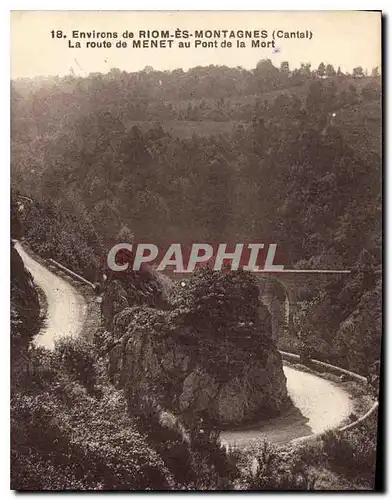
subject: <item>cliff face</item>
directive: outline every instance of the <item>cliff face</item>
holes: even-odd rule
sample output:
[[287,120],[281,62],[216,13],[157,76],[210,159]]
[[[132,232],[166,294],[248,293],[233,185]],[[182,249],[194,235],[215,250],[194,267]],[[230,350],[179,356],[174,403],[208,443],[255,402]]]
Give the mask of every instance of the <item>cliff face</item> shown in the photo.
[[39,325],[40,309],[37,291],[34,286],[32,278],[30,274],[25,268],[22,260],[11,242],[11,344],[12,348],[18,348],[27,347],[31,339],[38,333]]
[[[127,307],[115,315],[109,332],[103,335],[108,356],[110,376],[115,383],[125,388],[130,402],[134,397],[138,402],[149,401],[180,415],[185,422],[199,417],[221,426],[232,426],[278,413],[287,405],[288,400],[281,358],[271,338],[271,319],[267,309],[258,301],[258,290],[253,283],[244,283],[245,279],[208,273],[188,281],[184,289],[178,287],[174,292],[170,310],[160,310],[145,306]],[[124,295],[124,289],[119,284],[110,286],[112,297],[118,304],[121,298],[112,296],[115,288]]]

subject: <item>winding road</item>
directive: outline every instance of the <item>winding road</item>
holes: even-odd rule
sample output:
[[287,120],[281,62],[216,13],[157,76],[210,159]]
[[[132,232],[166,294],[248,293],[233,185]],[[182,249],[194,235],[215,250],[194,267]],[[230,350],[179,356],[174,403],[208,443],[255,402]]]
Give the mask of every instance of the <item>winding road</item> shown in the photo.
[[352,401],[349,394],[336,384],[327,380],[312,374],[296,370],[288,366],[284,366],[284,372],[286,376],[288,393],[294,405],[292,410],[281,416],[266,422],[261,422],[246,429],[221,432],[221,441],[228,444],[247,445],[253,441],[259,441],[265,438],[274,443],[281,444],[306,436],[320,433],[325,430],[337,427],[352,412]]
[[[312,374],[299,371],[285,365],[284,370],[287,380],[288,393],[292,400],[294,407],[290,412],[277,418],[244,429],[221,432],[221,440],[224,444],[233,443],[244,445],[265,438],[275,443],[284,443],[300,437],[316,434],[325,430],[338,426],[352,411],[352,402],[348,393],[336,384]],[[39,288],[44,292],[47,302],[47,311],[45,324],[40,333],[35,340],[35,344],[52,350],[56,338],[67,335],[75,336],[79,334],[87,317],[87,305],[82,295],[66,281],[58,276],[30,257],[19,243],[14,245]]]
[[47,305],[46,317],[40,333],[34,340],[35,345],[47,348],[53,350],[55,345],[55,340],[63,336],[76,336],[80,333],[87,316],[87,305],[82,295],[72,286],[68,282],[54,274],[45,267],[30,257],[19,242],[15,242],[15,247],[24,262],[25,266],[32,276],[36,284],[45,294]]

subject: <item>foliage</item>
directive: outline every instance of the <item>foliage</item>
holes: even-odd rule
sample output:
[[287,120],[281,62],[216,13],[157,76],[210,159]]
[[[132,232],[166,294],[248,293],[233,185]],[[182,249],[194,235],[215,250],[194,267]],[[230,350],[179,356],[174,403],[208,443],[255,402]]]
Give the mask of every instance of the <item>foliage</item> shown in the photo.
[[326,454],[331,465],[336,468],[344,471],[345,474],[350,477],[359,477],[374,484],[375,476],[375,470],[377,462],[377,414],[373,418],[365,422],[358,427],[343,434],[337,433],[329,430],[322,438],[322,452]]
[[97,357],[95,351],[91,348],[91,344],[80,338],[70,338],[64,337],[57,340],[56,343],[55,356],[59,359],[59,363],[64,366],[69,376],[81,383],[84,386],[91,392],[97,380],[97,374],[95,364]]
[[[302,302],[295,315],[294,322],[300,344],[299,352],[304,359],[314,358],[327,361],[367,376],[371,367],[380,357],[382,326],[382,288],[381,281],[377,279],[374,259],[369,252],[363,250],[359,256],[355,266],[352,270],[350,277],[343,280],[331,280],[315,292],[311,300]],[[284,349],[283,339],[279,345]]]
[[211,373],[216,373],[222,381],[228,377],[233,378],[235,373],[242,373],[244,355],[250,360],[261,359],[273,348],[273,342],[271,336],[271,320],[267,309],[259,301],[259,289],[255,277],[248,272],[242,270],[236,271],[214,271],[207,267],[200,269],[182,285],[178,283],[172,294],[172,303],[173,309],[171,317],[181,335],[185,335],[185,342],[193,341],[193,355]]
[[[90,280],[95,281],[100,278],[100,270],[103,251],[102,241],[93,227],[89,216],[83,208],[79,210],[76,201],[67,203],[63,198],[61,203],[46,199],[39,202],[34,202],[25,208],[21,216],[21,221],[23,225],[23,236],[33,251],[45,258],[51,258],[57,261]],[[66,207],[71,203],[71,209]]]
[[[328,249],[331,240],[348,262],[355,246],[362,243],[363,232],[358,225],[372,227],[377,216],[370,208],[380,205],[374,198],[379,191],[378,160],[381,148],[374,146],[364,155],[351,150],[353,138],[344,141],[347,120],[331,119],[330,113],[358,104],[363,109],[358,90],[369,85],[380,88],[375,78],[355,79],[330,77],[322,81],[305,66],[290,72],[285,65],[281,71],[265,59],[251,72],[238,68],[212,67],[162,73],[157,71],[129,74],[119,71],[103,75],[36,82],[13,81],[12,108],[13,138],[12,143],[13,185],[43,203],[41,210],[32,210],[27,224],[29,241],[43,247],[43,236],[50,244],[42,249],[65,263],[90,274],[114,240],[132,235],[136,241],[151,241],[160,245],[178,241],[188,245],[195,241],[217,242],[235,239],[245,241],[277,241],[286,252],[290,263]],[[193,120],[201,125],[187,139],[178,139],[168,131],[174,120],[185,116],[190,106]],[[215,135],[204,135],[212,121],[233,124],[231,128],[217,125]],[[376,109],[380,98],[365,92],[366,102]],[[89,224],[105,243],[102,249]],[[185,123],[176,126],[183,131]]]
[[123,394],[108,384],[104,370],[92,366],[92,361],[96,359],[93,346],[88,347],[84,342],[66,338],[57,344],[54,352],[31,348],[22,366],[14,362],[13,369],[14,389],[11,402],[12,464],[11,488],[22,490],[148,490],[177,489],[210,489],[229,488],[237,470],[227,462],[225,453],[217,442],[217,435],[201,442],[195,439],[190,442],[187,432],[174,416],[162,411],[154,411],[138,413],[134,407],[130,415]]
[[173,307],[180,308],[187,307],[193,311],[192,323],[199,330],[200,334],[224,336],[238,335],[238,330],[242,325],[244,333],[246,329],[244,322],[251,331],[253,324],[259,322],[259,290],[256,278],[250,273],[242,270],[234,271],[214,271],[206,267],[200,269],[182,285],[178,283],[173,300]]
[[[80,351],[86,358],[86,353],[72,341],[66,346],[68,340],[63,340],[60,351],[52,354],[47,351],[31,349],[27,361],[30,369],[14,374],[21,379],[18,384],[22,391],[13,392],[11,405],[12,431],[12,487],[16,489],[156,489],[164,489],[173,486],[170,473],[165,467],[162,460],[137,429],[135,421],[127,416],[126,406],[121,394],[102,382],[99,395],[89,395],[85,388],[74,378],[75,366],[69,366],[70,354]],[[92,383],[87,381],[87,388]]]
[[144,413],[139,417],[143,429],[146,431],[148,438],[159,452],[168,468],[174,475],[176,481],[188,490],[200,490],[231,489],[234,481],[238,474],[238,470],[234,462],[230,460],[225,449],[219,442],[219,431],[200,419],[196,418],[190,423],[191,427],[187,430],[177,417],[165,410],[164,411],[152,403],[150,407],[144,405]]
[[241,480],[244,489],[253,490],[282,490],[286,491],[301,490],[313,490],[315,479],[308,474],[300,461],[295,460],[295,457],[283,453],[265,440],[258,448],[255,454],[251,456],[246,468],[244,469]]

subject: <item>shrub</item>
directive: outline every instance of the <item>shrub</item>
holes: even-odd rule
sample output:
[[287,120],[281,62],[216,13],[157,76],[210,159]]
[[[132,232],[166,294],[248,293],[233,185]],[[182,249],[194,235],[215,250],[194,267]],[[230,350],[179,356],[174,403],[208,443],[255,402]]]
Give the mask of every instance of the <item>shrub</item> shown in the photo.
[[347,475],[351,477],[362,477],[370,481],[374,480],[376,461],[377,437],[377,422],[366,422],[354,429],[341,433],[330,431],[323,436],[323,452],[327,455],[330,462],[334,467],[344,470]]
[[149,445],[137,429],[135,422],[127,415],[125,401],[120,393],[108,387],[104,388],[100,400],[88,395],[85,388],[60,373],[52,387],[35,394],[15,394],[12,400],[11,413],[12,449],[12,488],[25,490],[58,489],[102,489],[111,490],[168,489],[174,486],[172,475],[157,452]]
[[97,359],[97,355],[93,346],[81,338],[64,337],[55,342],[55,355],[62,366],[71,377],[80,382],[91,392],[95,385],[97,376],[95,364]]
[[139,427],[145,434],[149,442],[159,454],[168,468],[172,473],[179,488],[183,489],[202,490],[230,489],[238,472],[236,467],[228,458],[225,448],[219,443],[219,432],[215,432],[202,425],[199,420],[188,432],[177,416],[162,410],[150,400],[150,406],[144,401],[144,414],[140,416],[140,423]]
[[301,462],[295,459],[293,455],[286,455],[281,452],[275,447],[265,440],[248,463],[242,474],[241,482],[242,489],[253,490],[284,490],[288,491],[295,490],[310,490],[314,488],[315,479],[306,472]]

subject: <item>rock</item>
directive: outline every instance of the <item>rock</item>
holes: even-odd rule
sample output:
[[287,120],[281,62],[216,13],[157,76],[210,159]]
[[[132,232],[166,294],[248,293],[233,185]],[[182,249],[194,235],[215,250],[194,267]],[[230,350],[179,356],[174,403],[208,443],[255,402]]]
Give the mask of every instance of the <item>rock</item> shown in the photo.
[[244,419],[248,405],[247,396],[243,391],[244,385],[237,378],[232,380],[228,383],[223,385],[219,393],[217,404],[217,416],[220,423],[225,424],[236,424],[242,422]]
[[215,380],[208,374],[201,369],[197,369],[188,375],[183,382],[181,394],[179,398],[179,407],[180,411],[192,409],[201,412],[207,411],[211,413],[210,405],[211,405],[218,391],[219,386]]
[[240,374],[223,381],[219,380],[219,373],[209,372],[199,359],[196,367],[192,362],[192,355],[186,345],[170,342],[170,338],[148,335],[132,327],[127,331],[133,330],[124,347],[118,343],[109,354],[110,373],[113,381],[125,386],[143,387],[155,395],[156,403],[178,415],[189,416],[199,414],[207,414],[211,420],[224,426],[236,425],[283,409],[287,403],[286,381],[279,353],[275,349],[267,353],[264,360],[254,360],[244,363]]
[[[112,381],[125,388],[125,393],[134,398],[133,407],[143,406],[144,402],[153,400],[156,407],[164,409],[188,422],[198,418],[205,418],[218,427],[238,425],[278,413],[287,407],[289,401],[281,357],[273,341],[271,319],[268,309],[254,298],[253,289],[241,288],[239,280],[235,280],[233,290],[227,292],[230,308],[225,301],[225,291],[231,283],[229,278],[219,276],[215,290],[208,286],[208,275],[201,284],[209,291],[208,297],[195,286],[191,296],[181,291],[177,302],[171,310],[157,310],[145,304],[130,308],[129,300],[124,300],[124,309],[112,317],[112,337],[117,344],[108,356]],[[119,285],[112,293],[118,303],[124,290]],[[203,307],[210,315],[208,321],[202,316]],[[250,298],[245,302],[242,295],[247,293]],[[109,317],[115,312],[108,307]]]

